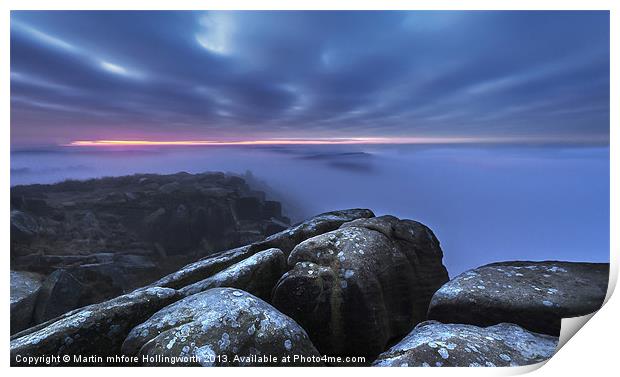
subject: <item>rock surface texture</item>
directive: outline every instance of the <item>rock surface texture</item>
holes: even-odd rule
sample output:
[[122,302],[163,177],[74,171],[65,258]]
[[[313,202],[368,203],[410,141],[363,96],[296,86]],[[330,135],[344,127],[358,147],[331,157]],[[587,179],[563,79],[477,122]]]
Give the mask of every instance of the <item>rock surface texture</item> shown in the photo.
[[378,357],[372,366],[382,366],[439,367],[443,366],[464,367],[483,367],[520,366],[538,363],[551,357],[555,351],[558,339],[552,336],[534,333],[526,330],[516,325],[504,323],[484,328],[471,325],[457,324],[444,324],[434,321],[428,321],[420,324],[400,342]]
[[504,322],[517,324],[531,331],[559,336],[561,319],[588,314],[598,310],[602,305],[607,291],[609,264],[595,263],[550,262],[506,262],[490,264],[463,273],[440,288],[434,295],[429,308],[428,318],[445,323],[460,323],[487,326]]
[[398,219],[390,215],[376,218],[360,219],[343,224],[339,229],[319,235],[302,242],[293,249],[288,259],[288,263],[292,270],[284,274],[274,289],[272,302],[279,310],[293,318],[307,330],[313,342],[323,354],[374,357],[384,350],[388,343],[403,336],[416,324],[424,320],[431,296],[449,278],[442,262],[442,252],[438,241],[429,228],[415,221]]
[[271,248],[277,248],[283,251],[286,257],[294,247],[299,243],[314,236],[336,229],[345,223],[357,219],[375,217],[371,210],[363,209],[349,209],[324,213],[316,216],[297,225],[268,237],[264,240],[252,244],[218,253],[186,266],[164,277],[151,285],[156,286],[179,288],[200,281],[258,252]]
[[[70,276],[77,281],[79,289],[74,291],[72,297],[50,311],[39,311],[34,323],[51,318],[61,309],[70,310],[122,295],[152,282],[188,263],[222,250],[261,240],[288,227],[290,220],[282,215],[280,203],[266,200],[263,192],[252,190],[242,178],[221,173],[188,174],[188,172],[168,175],[142,174],[129,176],[62,182],[57,184],[17,186],[11,187],[11,269],[39,273],[50,278],[55,271],[65,271],[60,283]],[[58,291],[63,286],[56,283],[53,291]]]
[[[159,311],[146,321],[132,330],[121,348],[124,354],[150,357],[145,365],[171,365],[156,356],[168,357],[183,356],[194,357],[189,361],[179,365],[224,366],[312,365],[312,362],[294,362],[293,356],[315,357],[319,361],[319,355],[303,329],[291,319],[281,313],[265,302],[246,292],[231,288],[215,288],[185,298]],[[282,357],[291,356],[291,363],[282,362]],[[269,357],[269,360],[257,361],[262,357]]]
[[10,305],[11,317],[10,328],[11,334],[26,328],[32,323],[35,306],[41,287],[42,276],[35,273],[24,272],[20,271],[10,271]]
[[[91,355],[104,356],[121,355],[121,346],[130,330],[142,323],[158,310],[185,297],[200,308],[200,302],[213,303],[214,300],[201,301],[192,299],[219,287],[232,287],[237,289],[223,289],[230,302],[218,304],[216,311],[223,315],[223,321],[228,321],[231,310],[239,313],[238,321],[249,312],[257,316],[257,308],[268,316],[259,321],[264,327],[263,332],[257,331],[259,348],[253,347],[248,348],[250,358],[237,360],[239,365],[253,365],[278,364],[278,360],[258,360],[252,357],[271,354],[287,356],[297,354],[315,358],[319,355],[304,331],[293,321],[251,293],[269,301],[274,284],[288,269],[286,257],[295,244],[315,235],[334,229],[351,220],[374,216],[370,210],[352,209],[321,214],[302,223],[252,244],[218,253],[186,266],[148,286],[110,300],[71,311],[17,333],[11,337],[11,364],[16,365],[17,354],[21,357],[49,355]],[[76,270],[69,268],[55,271],[45,281],[42,288],[36,289],[38,299],[31,310],[39,313],[41,321],[64,310],[65,304],[73,298],[65,296],[68,290],[75,292],[85,287],[82,282],[73,279],[76,275]],[[79,266],[81,272],[100,267],[120,255],[105,253],[99,253],[89,256],[61,257],[63,262],[78,260],[79,264],[87,258],[89,263]],[[317,359],[297,360],[293,358],[287,364],[317,364]],[[246,302],[256,306],[235,309],[233,304],[243,301],[240,297],[247,297]],[[143,266],[147,261],[132,257],[125,262]],[[106,361],[87,361],[79,364],[106,365]],[[185,305],[184,310],[195,310]],[[155,350],[148,355],[156,355]],[[252,332],[250,324],[247,330]],[[161,361],[154,360],[155,365]]]
[[257,253],[208,278],[180,289],[181,294],[186,296],[198,293],[211,288],[222,287],[229,287],[241,289],[256,296],[265,300],[269,300],[274,286],[277,281],[286,270],[286,261],[283,252],[278,249],[272,248]]
[[75,308],[79,305],[79,301],[83,288],[82,284],[72,275],[66,271],[62,269],[55,271],[47,277],[40,290],[34,314],[35,323],[41,323],[59,316]]
[[[217,366],[319,365],[434,366],[505,366],[534,364],[550,357],[555,351],[561,318],[586,314],[599,309],[606,295],[609,264],[554,262],[498,262],[466,272],[449,282],[439,241],[428,227],[415,221],[375,215],[369,209],[348,209],[324,213],[289,227],[279,203],[267,200],[263,192],[250,190],[242,178],[216,173],[195,174],[180,173],[166,176],[142,175],[46,185],[19,186],[11,188],[11,366],[34,365],[23,362],[33,357],[45,365],[192,365]],[[338,357],[363,356],[366,360],[334,360]]]
[[[167,288],[148,288],[139,290],[133,292],[102,303],[93,305],[67,313],[59,317],[16,334],[11,339],[10,347],[11,353],[11,365],[17,365],[18,360],[32,356],[80,356],[86,358],[93,355],[102,357],[119,354],[121,346],[125,338],[132,328],[141,323],[158,310],[179,298],[175,290]],[[61,364],[60,360],[53,362]]]

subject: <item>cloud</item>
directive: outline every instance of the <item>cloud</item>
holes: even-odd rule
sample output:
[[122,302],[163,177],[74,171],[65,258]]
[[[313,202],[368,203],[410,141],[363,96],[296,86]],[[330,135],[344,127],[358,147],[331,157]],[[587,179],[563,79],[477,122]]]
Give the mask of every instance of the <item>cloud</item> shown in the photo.
[[232,52],[231,39],[231,35],[233,31],[234,25],[232,18],[229,13],[223,12],[211,12],[200,17],[199,22],[202,28],[195,35],[197,42],[206,49],[217,54],[221,54],[225,55]]
[[350,12],[244,11],[224,12],[120,12],[73,11],[69,12],[17,11],[11,14],[12,141],[16,144],[66,142],[77,139],[117,139],[131,135],[170,140],[181,136],[185,139],[249,139],[309,137],[421,136],[528,137],[591,139],[609,138],[609,12]]

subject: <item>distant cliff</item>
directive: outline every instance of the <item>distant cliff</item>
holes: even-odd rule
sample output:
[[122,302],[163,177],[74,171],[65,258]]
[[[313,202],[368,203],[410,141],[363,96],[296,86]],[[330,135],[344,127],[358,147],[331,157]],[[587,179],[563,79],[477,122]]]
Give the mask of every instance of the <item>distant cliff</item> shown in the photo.
[[[101,301],[125,293],[150,282],[185,264],[215,252],[260,240],[289,226],[289,218],[283,217],[280,202],[266,200],[265,192],[252,190],[243,178],[221,173],[190,174],[179,173],[170,175],[141,174],[129,176],[64,182],[50,185],[14,186],[11,190],[11,270],[32,272],[27,276],[38,280],[50,279],[72,285],[72,296],[63,298],[65,303],[55,308],[40,308],[34,322],[39,322],[73,308]],[[50,295],[57,295],[50,286]]]

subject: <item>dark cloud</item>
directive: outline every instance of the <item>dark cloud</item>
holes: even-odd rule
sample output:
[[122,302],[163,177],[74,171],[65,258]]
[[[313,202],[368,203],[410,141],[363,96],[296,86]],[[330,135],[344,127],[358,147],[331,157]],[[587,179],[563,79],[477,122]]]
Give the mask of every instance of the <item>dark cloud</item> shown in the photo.
[[46,12],[14,11],[11,15],[11,91],[12,140],[14,144],[61,143],[77,139],[116,138],[212,138],[245,139],[273,137],[434,136],[524,136],[578,140],[609,139],[609,12],[171,12]]

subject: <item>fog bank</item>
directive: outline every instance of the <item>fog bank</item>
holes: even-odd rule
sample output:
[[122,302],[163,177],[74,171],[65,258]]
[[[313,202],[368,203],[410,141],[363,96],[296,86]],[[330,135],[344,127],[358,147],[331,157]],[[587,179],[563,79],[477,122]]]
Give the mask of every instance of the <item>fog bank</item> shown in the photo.
[[11,184],[50,183],[63,180],[142,173],[159,173],[220,171],[244,174],[251,171],[253,184],[267,187],[273,198],[284,202],[284,211],[295,221],[326,211],[355,207],[371,208],[377,215],[388,214],[420,221],[432,228],[441,242],[445,255],[444,262],[451,276],[473,267],[499,260],[536,260],[609,261],[609,147],[433,146],[312,146],[267,148],[235,147],[200,147],[118,150],[64,148],[59,150],[35,151],[14,151],[11,156]]

